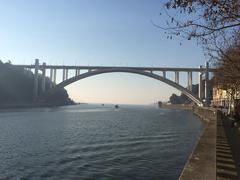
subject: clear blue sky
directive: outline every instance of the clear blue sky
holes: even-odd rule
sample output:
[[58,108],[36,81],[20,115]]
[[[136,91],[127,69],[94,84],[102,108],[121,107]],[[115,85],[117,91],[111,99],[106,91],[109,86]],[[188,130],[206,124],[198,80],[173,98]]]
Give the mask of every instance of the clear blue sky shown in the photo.
[[[195,42],[189,41],[184,41],[182,46],[179,45],[180,39],[168,40],[164,32],[152,25],[151,21],[161,24],[166,20],[158,15],[163,1],[159,0],[52,0],[0,0],[0,59],[3,61],[11,60],[13,64],[26,64],[33,63],[36,58],[49,64],[82,65],[132,66],[187,67],[197,67],[206,61],[202,51],[201,47],[197,47]],[[113,73],[93,77],[75,83],[66,87],[70,95],[74,100],[82,102],[90,102],[146,104],[160,100],[167,100],[170,94],[179,92],[169,86],[157,81],[142,76],[123,73]]]

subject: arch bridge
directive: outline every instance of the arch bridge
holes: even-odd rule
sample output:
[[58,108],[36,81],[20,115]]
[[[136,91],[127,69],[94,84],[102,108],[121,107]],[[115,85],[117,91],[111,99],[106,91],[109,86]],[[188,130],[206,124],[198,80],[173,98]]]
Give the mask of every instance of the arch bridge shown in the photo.
[[[34,100],[37,100],[40,94],[46,93],[46,72],[49,71],[49,79],[54,83],[47,92],[53,92],[59,88],[62,88],[70,84],[85,78],[93,76],[100,74],[116,72],[123,72],[137,74],[152,78],[167,84],[175,88],[180,91],[187,96],[192,100],[199,106],[205,106],[209,105],[210,101],[209,76],[209,72],[214,72],[215,69],[210,68],[207,62],[205,66],[201,66],[197,68],[179,68],[157,67],[121,67],[99,66],[72,66],[50,65],[46,65],[46,63],[40,64],[37,58],[34,65],[14,65],[14,66],[23,68],[27,70],[34,70],[34,90],[33,94]],[[198,96],[192,93],[192,89],[193,73],[198,73],[199,79],[199,89]],[[183,72],[187,73],[187,88],[183,87],[179,82],[179,72]],[[59,69],[62,74],[62,81],[57,84],[56,81],[57,72]],[[174,72],[175,77],[174,81],[166,77],[167,72]],[[74,76],[69,77],[68,74],[69,71],[75,71]],[[42,71],[42,79],[40,83],[39,82],[39,71]],[[41,93],[39,91],[38,85],[40,84],[41,88]],[[158,75],[160,71],[161,75]]]

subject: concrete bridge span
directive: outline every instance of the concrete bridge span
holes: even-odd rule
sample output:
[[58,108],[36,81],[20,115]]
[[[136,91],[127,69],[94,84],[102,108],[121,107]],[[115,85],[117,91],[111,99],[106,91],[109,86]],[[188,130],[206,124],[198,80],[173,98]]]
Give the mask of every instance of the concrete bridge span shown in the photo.
[[154,74],[150,72],[139,70],[128,68],[121,68],[115,67],[117,68],[107,68],[99,69],[91,71],[75,76],[60,83],[55,86],[53,90],[52,88],[53,92],[55,89],[62,88],[70,84],[85,78],[101,74],[108,73],[119,72],[123,72],[137,74],[149,77],[165,83],[175,88],[183,93],[191,99],[197,104],[200,106],[203,106],[203,104],[200,99],[193,94],[193,93],[182,86],[168,79],[156,74]]
[[[16,67],[20,67],[25,69],[34,71],[34,89],[33,96],[34,100],[37,100],[40,94],[52,93],[59,88],[62,88],[70,84],[82,79],[100,74],[117,72],[121,72],[137,74],[152,78],[167,84],[175,88],[180,91],[194,101],[198,106],[209,105],[210,100],[209,77],[209,72],[213,72],[216,70],[209,67],[207,62],[205,66],[201,66],[198,68],[186,68],[164,67],[121,67],[99,66],[72,66],[50,65],[46,65],[46,63],[40,64],[37,58],[34,65],[15,65]],[[199,89],[198,96],[193,94],[192,89],[193,73],[198,73],[199,81]],[[183,87],[179,82],[180,76],[180,72],[187,73],[187,88]],[[48,70],[49,72],[49,78],[54,84],[46,93],[46,75]],[[62,81],[57,84],[56,81],[57,72],[59,69],[62,74]],[[169,72],[174,72],[175,76],[175,81],[168,79],[166,75]],[[73,77],[69,77],[68,71],[75,71],[75,75]],[[41,83],[39,83],[39,71],[42,71],[42,78]],[[39,92],[39,84],[41,87],[41,92]],[[160,74],[155,72],[161,72],[162,74],[161,76]]]

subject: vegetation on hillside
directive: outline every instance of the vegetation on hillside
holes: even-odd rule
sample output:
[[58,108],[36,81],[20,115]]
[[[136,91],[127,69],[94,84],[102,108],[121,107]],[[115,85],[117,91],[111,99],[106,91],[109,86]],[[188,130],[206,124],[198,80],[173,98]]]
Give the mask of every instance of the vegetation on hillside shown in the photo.
[[[26,69],[16,67],[12,65],[11,66],[11,62],[4,63],[0,61],[0,104],[29,102],[33,102],[33,87],[34,77],[33,73],[29,70],[24,70]],[[59,89],[59,90],[54,93],[55,94],[44,96],[42,96],[41,102],[51,105],[59,105],[72,104],[73,102],[69,97],[67,91],[64,89]],[[46,90],[47,90],[51,87],[49,86],[54,86],[53,82],[51,82],[49,78],[46,78]],[[43,94],[41,91],[42,76],[39,74],[39,87],[38,91],[40,92],[40,98]]]

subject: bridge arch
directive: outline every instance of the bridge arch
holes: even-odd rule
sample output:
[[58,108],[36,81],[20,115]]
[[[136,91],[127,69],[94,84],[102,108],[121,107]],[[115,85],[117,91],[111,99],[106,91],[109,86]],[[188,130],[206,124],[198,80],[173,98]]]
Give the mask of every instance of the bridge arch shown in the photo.
[[129,68],[100,68],[102,69],[98,69],[90,71],[68,79],[58,84],[52,89],[51,88],[51,92],[55,92],[53,91],[59,88],[63,88],[68,85],[82,79],[93,76],[106,73],[119,72],[123,72],[137,74],[145,76],[158,80],[167,84],[175,88],[180,91],[187,96],[192,100],[199,106],[203,106],[203,104],[200,99],[193,94],[193,93],[182,86],[168,79],[156,74],[151,73],[146,71],[133,69]]

